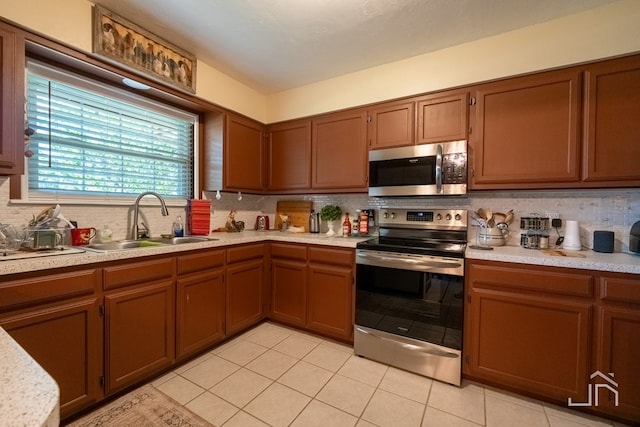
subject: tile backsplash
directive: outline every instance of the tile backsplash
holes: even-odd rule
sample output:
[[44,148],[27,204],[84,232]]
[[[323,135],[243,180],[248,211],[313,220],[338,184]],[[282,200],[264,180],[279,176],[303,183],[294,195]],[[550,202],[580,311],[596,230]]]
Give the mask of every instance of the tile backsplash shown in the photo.
[[[207,193],[206,197],[212,200],[211,228],[224,227],[230,209],[236,211],[236,221],[244,221],[247,229],[254,229],[257,215],[269,214],[271,226],[275,225],[276,206],[277,200],[312,200],[317,211],[327,204],[337,204],[346,212],[354,213],[356,209],[378,209],[384,207],[427,209],[444,208],[475,210],[481,207],[504,213],[512,208],[515,214],[507,245],[518,245],[520,240],[519,217],[535,214],[557,216],[563,220],[562,235],[565,220],[577,220],[580,225],[582,245],[591,249],[593,230],[613,231],[615,235],[615,251],[628,251],[628,237],[631,226],[640,219],[640,189],[608,189],[603,190],[525,191],[496,191],[475,193],[465,196],[418,198],[373,198],[363,194],[292,195],[270,196],[243,194],[239,201],[236,193],[222,193],[221,200],[215,200],[215,193]],[[107,225],[111,228],[115,239],[127,238],[127,231],[131,228],[132,206],[98,206],[62,205],[62,211],[68,219],[76,220],[82,226],[92,226],[100,229]],[[0,178],[0,222],[24,226],[31,217],[50,205],[14,204],[9,201],[9,184],[7,178]],[[170,216],[162,217],[156,200],[150,200],[151,206],[142,206],[141,217],[155,235],[168,232],[177,215],[185,216],[184,207],[169,207]],[[475,239],[476,228],[470,219],[469,240]],[[555,241],[556,230],[551,230],[552,241]],[[326,224],[322,223],[321,231],[326,230]]]

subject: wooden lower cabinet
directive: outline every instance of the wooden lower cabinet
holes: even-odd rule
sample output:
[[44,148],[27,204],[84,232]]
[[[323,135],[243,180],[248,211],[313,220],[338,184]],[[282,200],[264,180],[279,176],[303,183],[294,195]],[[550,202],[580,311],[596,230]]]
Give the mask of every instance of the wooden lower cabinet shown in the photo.
[[178,360],[189,356],[224,338],[225,306],[224,269],[225,254],[224,250],[215,250],[182,256],[178,257],[178,272],[176,306],[176,356]]
[[110,394],[143,379],[172,365],[175,360],[175,267],[174,258],[159,259],[104,268],[105,306],[105,393]]
[[265,254],[265,244],[257,244],[253,245],[245,245],[227,249],[227,263],[225,283],[226,301],[226,334],[232,334],[249,327],[263,319],[265,315],[264,258]]
[[15,276],[0,276],[0,324],[52,377],[58,384],[60,391],[60,415],[64,418],[98,401],[103,395],[101,384],[103,376],[103,320],[100,314],[101,299],[98,295],[100,284],[100,269],[84,269],[57,273],[49,272],[44,275],[30,274]]
[[353,341],[354,309],[354,249],[323,248],[319,247],[308,247],[309,257],[307,311],[307,327],[311,330],[349,341]]
[[60,389],[60,417],[64,418],[96,402],[102,397],[101,381],[103,369],[102,320],[99,314],[100,301],[95,296],[83,299],[35,308],[1,320],[0,325],[54,378]]
[[[628,275],[607,275],[599,278],[601,297],[598,314],[598,324],[595,332],[596,352],[596,363],[594,367],[594,373],[597,369],[605,375],[614,374],[611,379],[617,384],[608,383],[617,392],[618,404],[616,407],[615,395],[611,390],[603,389],[599,394],[599,400],[598,409],[609,415],[634,423],[640,423],[640,372],[637,367],[640,359],[640,277],[632,277]],[[601,378],[598,382],[607,385],[608,380]]]
[[467,262],[467,309],[465,315],[464,361],[463,370],[467,376],[524,392],[544,396],[566,404],[568,397],[575,402],[585,402],[591,366],[591,335],[593,320],[593,278],[587,274],[568,274],[565,269],[546,268],[527,265],[505,264],[473,260]]
[[269,317],[275,320],[293,326],[305,328],[306,324],[307,267],[307,251],[306,246],[281,243],[271,243],[271,300]]

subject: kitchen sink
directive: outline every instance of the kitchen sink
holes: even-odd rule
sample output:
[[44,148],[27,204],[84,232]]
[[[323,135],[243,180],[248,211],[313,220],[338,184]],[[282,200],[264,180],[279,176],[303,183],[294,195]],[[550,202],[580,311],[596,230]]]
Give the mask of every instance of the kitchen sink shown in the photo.
[[101,243],[92,243],[81,247],[88,250],[99,252],[119,251],[124,250],[142,248],[167,246],[190,243],[194,243],[218,240],[214,238],[210,238],[203,236],[186,236],[182,237],[162,238],[163,237],[135,240],[124,240]]
[[163,244],[175,245],[176,244],[195,243],[208,241],[215,240],[219,239],[210,238],[203,236],[182,236],[184,237],[160,238],[153,238],[144,240],[150,242],[155,242]]

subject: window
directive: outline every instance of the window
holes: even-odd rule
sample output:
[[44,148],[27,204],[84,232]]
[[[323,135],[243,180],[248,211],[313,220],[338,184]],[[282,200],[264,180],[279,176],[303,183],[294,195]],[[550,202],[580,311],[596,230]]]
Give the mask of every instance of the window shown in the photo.
[[130,93],[49,67],[30,60],[27,67],[27,121],[34,134],[30,137],[29,148],[34,154],[27,161],[29,199],[91,198],[113,200],[119,198],[129,199],[144,191],[155,191],[167,198],[186,199],[192,198],[194,193],[194,129],[197,117],[193,114],[175,109]]

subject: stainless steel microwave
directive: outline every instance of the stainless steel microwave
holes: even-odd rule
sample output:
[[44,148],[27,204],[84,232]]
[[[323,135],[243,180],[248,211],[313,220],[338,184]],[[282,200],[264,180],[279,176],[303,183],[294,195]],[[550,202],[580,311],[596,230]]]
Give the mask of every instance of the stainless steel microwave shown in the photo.
[[369,152],[369,188],[368,195],[373,196],[420,196],[443,195],[457,195],[466,194],[467,188],[467,140],[375,150]]

